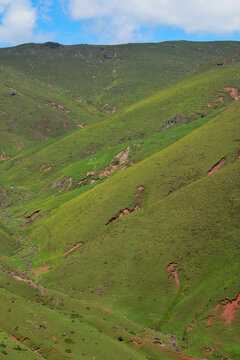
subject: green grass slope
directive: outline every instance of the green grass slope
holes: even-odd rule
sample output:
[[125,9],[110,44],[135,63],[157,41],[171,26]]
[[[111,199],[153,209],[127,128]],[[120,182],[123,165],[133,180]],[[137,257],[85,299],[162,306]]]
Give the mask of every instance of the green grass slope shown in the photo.
[[25,148],[37,142],[53,138],[67,133],[72,130],[75,130],[88,125],[102,119],[103,115],[86,104],[80,103],[75,99],[68,95],[65,90],[51,86],[48,84],[27,74],[6,66],[2,66],[0,70],[1,91],[0,100],[0,138],[1,142],[0,155],[0,160],[5,160],[19,152]]
[[31,44],[0,50],[1,78],[2,89],[0,127],[1,158],[0,167],[0,307],[0,358],[57,359],[175,360],[182,358],[189,360],[239,359],[240,303],[239,272],[239,217],[240,125],[238,118],[240,108],[239,57],[238,42],[211,43],[169,42],[161,44],[144,44],[107,47],[82,45],[70,47],[57,44]]
[[[208,315],[209,300],[213,307],[224,298],[234,299],[238,293],[238,284],[236,280],[238,265],[237,261],[239,228],[238,224],[239,212],[237,197],[239,165],[237,158],[239,147],[237,135],[240,130],[236,114],[240,105],[236,103],[223,114],[161,152],[113,177],[90,191],[70,201],[38,222],[31,234],[32,243],[38,246],[40,252],[35,258],[35,267],[40,266],[39,257],[51,267],[57,266],[56,270],[49,271],[44,283],[61,291],[66,291],[72,295],[109,306],[148,326],[154,326],[173,331],[182,337],[187,327],[194,323],[196,314],[204,306],[203,317]],[[177,294],[173,281],[169,281],[166,268],[171,262],[177,265],[182,286]],[[123,216],[107,226],[108,221],[122,209],[132,209],[137,201],[143,209],[133,214]],[[219,173],[207,176],[208,171],[224,156],[226,160],[224,167]],[[82,241],[71,261],[63,257],[65,251]],[[188,317],[180,315],[185,305],[188,312],[190,303],[194,303],[194,295],[199,310],[193,307]],[[223,346],[217,350],[237,360],[239,349],[230,352]],[[234,345],[237,332],[233,321],[230,328],[224,324],[224,318],[222,324],[227,331],[233,329],[232,337]],[[196,343],[196,355],[203,356],[204,341],[199,337],[200,350]],[[145,190],[137,195],[142,198],[144,205],[134,195],[141,184]],[[220,284],[224,282],[221,273],[230,275],[220,289]],[[230,259],[236,259],[236,263],[226,261]],[[200,301],[199,292],[205,295]],[[165,196],[172,190],[174,195]],[[224,136],[225,142],[218,142]],[[98,289],[103,289],[100,297]],[[214,263],[211,261],[214,253]]]
[[12,159],[2,164],[1,168],[13,188],[22,187],[22,198],[28,197],[27,201],[19,202],[17,207],[10,209],[20,218],[29,216],[36,211],[48,211],[92,188],[107,179],[107,176],[103,176],[99,180],[99,175],[112,163],[116,162],[116,154],[129,148],[128,156],[123,165],[118,167],[114,174],[120,170],[142,160],[168,146],[204,124],[226,109],[234,100],[227,88],[237,88],[239,84],[239,66],[236,60],[235,62],[222,67],[217,67],[211,63],[205,66],[200,70],[153,96],[139,102],[112,118],[92,125],[63,137],[42,143],[20,154]]
[[175,360],[179,357],[174,350],[166,334],[162,334],[161,338],[168,340],[168,348],[151,348],[152,340],[158,335],[155,331],[148,329],[149,338],[144,347],[140,349],[136,347],[134,341],[144,341],[145,335],[145,329],[121,316],[113,314],[110,310],[92,305],[82,301],[76,300],[70,297],[38,286],[32,282],[28,282],[12,269],[5,270],[1,261],[0,274],[0,301],[2,315],[0,321],[0,354],[1,358],[10,360],[18,358],[35,360],[39,358],[52,360],[77,359],[101,359],[110,358],[114,359],[145,360],[157,356],[162,353],[161,359],[170,360]]
[[4,65],[10,65],[15,68],[43,79],[46,83],[54,84],[68,90],[72,94],[79,97],[84,101],[92,102],[110,111],[131,104],[152,94],[173,82],[181,76],[193,70],[198,65],[238,51],[239,47],[239,42],[211,42],[207,43],[178,41],[180,42],[167,42],[155,44],[131,44],[115,46],[93,46],[85,45],[65,46],[53,44],[28,44],[0,50],[0,63]]
[[[98,123],[83,129],[45,147],[41,150],[28,157],[20,156],[7,163],[5,169],[8,169],[14,165],[17,160],[22,160],[8,173],[11,179],[17,176],[20,182],[23,177],[31,179],[31,173],[36,177],[43,163],[48,167],[52,166],[51,172],[55,172],[92,154],[101,149],[119,144],[121,142],[126,142],[130,139],[137,140],[161,131],[178,123],[184,124],[210,114],[218,108],[225,108],[233,99],[225,88],[238,86],[239,82],[238,71],[239,73],[239,64],[219,68],[210,66],[196,74],[190,76],[154,96],[141,101],[133,105],[118,115],[110,119]],[[50,176],[46,172],[44,176]]]

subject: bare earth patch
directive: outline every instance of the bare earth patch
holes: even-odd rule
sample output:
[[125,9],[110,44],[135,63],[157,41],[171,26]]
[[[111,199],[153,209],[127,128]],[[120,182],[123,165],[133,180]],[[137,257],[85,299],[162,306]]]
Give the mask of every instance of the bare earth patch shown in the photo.
[[234,100],[238,100],[240,97],[240,92],[238,88],[227,87],[223,88],[228,91],[230,91],[230,95]]
[[215,164],[208,172],[208,176],[209,176],[216,172],[220,170],[223,165],[226,161],[225,157],[223,157],[220,161]]
[[137,187],[137,193],[135,193],[135,196],[138,201],[138,202],[134,207],[133,209],[126,208],[122,210],[121,210],[113,217],[105,224],[107,225],[121,217],[125,215],[128,215],[134,212],[141,210],[140,203],[143,205],[144,205],[144,203],[140,196],[141,196],[142,191],[144,190],[144,186],[141,186]]
[[38,277],[39,275],[48,271],[50,267],[48,266],[44,267],[42,267],[35,270],[34,269],[35,275],[35,277]]
[[79,247],[83,245],[85,243],[81,241],[82,242],[79,242],[73,246],[73,247],[68,250],[64,252],[64,256],[65,256],[74,251]]
[[235,314],[235,313],[240,304],[240,291],[236,298],[232,300],[226,299],[227,303],[224,306],[224,310],[222,314],[222,317],[226,319],[225,320],[227,324],[232,324],[230,323],[234,320]]
[[180,287],[180,283],[177,270],[177,264],[173,263],[171,263],[166,267],[166,271],[167,270],[169,274],[169,278],[172,279],[174,279],[176,284],[177,289],[181,288]]

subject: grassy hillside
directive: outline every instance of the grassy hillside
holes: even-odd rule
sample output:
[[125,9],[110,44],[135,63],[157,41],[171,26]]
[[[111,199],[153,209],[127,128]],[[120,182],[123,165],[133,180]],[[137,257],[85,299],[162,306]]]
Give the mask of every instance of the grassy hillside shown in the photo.
[[0,101],[0,128],[1,132],[0,137],[1,141],[0,156],[0,160],[6,160],[12,156],[35,143],[44,141],[67,133],[72,130],[80,129],[102,119],[104,115],[86,104],[79,102],[67,94],[65,90],[52,86],[42,81],[8,66],[2,66],[0,69],[1,92]]
[[0,319],[0,358],[13,359],[57,359],[176,360],[180,358],[191,360],[239,359],[240,301],[239,276],[239,216],[240,124],[238,118],[240,107],[240,67],[239,46],[237,42],[203,43],[169,42],[160,44],[133,44],[109,47],[84,45],[64,46],[57,44],[28,44],[0,50],[1,81],[2,91],[0,127],[1,160],[0,165],[0,301],[2,312]]
[[[193,70],[198,65],[220,58],[224,61],[223,57],[230,53],[239,52],[239,42],[212,42],[208,43],[198,42],[167,42],[155,44],[132,44],[113,46],[96,46],[84,45],[66,46],[49,43],[43,44],[27,44],[7,49],[0,49],[0,64],[11,65],[20,70],[38,77],[50,84],[54,84],[68,90],[70,94],[80,96],[82,100],[95,103],[111,111],[116,107],[120,108],[144,98],[167,86],[178,78]],[[217,66],[218,60],[214,60]]]

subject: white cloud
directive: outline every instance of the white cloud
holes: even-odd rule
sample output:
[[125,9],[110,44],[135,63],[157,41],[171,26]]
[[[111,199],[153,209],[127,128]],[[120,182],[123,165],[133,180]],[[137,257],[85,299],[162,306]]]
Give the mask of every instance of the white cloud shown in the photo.
[[[136,37],[141,26],[152,28],[163,25],[178,27],[189,33],[199,33],[222,34],[240,31],[240,0],[68,0],[68,9],[71,15],[74,20],[91,20],[91,22],[102,23],[101,32],[106,33],[106,37],[109,37],[109,31],[111,32],[113,41],[117,42],[132,41]],[[67,0],[59,0],[65,3]]]
[[18,44],[20,43],[34,41],[45,41],[46,37],[41,31],[36,31],[37,13],[37,9],[33,7],[30,0],[0,0],[0,11],[1,15],[0,32],[0,43]]

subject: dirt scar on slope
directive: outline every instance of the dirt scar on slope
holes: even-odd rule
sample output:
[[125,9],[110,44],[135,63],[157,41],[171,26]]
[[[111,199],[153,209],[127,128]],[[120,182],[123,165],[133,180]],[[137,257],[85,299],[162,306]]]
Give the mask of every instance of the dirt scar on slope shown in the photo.
[[224,317],[227,324],[231,324],[231,323],[234,319],[236,310],[240,305],[240,291],[236,298],[231,301],[227,299],[227,303],[228,304],[224,305],[224,310],[221,316]]
[[180,281],[178,275],[177,269],[176,266],[178,264],[174,263],[170,263],[166,268],[166,270],[167,270],[169,274],[169,278],[171,279],[175,279],[176,285],[178,290],[180,287]]
[[164,348],[163,347],[150,342],[145,338],[146,339],[141,338],[139,339],[138,337],[134,337],[132,341],[133,342],[135,346],[139,347],[143,345],[147,345],[153,347],[162,351],[176,356],[187,360],[204,360],[199,358],[193,357],[191,355],[187,355],[179,352],[175,352]]
[[234,100],[238,100],[240,97],[240,93],[238,88],[227,87],[223,88],[228,91],[230,91],[230,95]]
[[77,249],[79,247],[83,245],[85,243],[81,241],[82,242],[79,242],[73,246],[73,247],[68,250],[64,252],[64,256],[65,256],[70,253]]
[[224,157],[214,165],[208,172],[208,176],[209,176],[216,172],[220,170],[225,162],[226,162],[226,158]]

